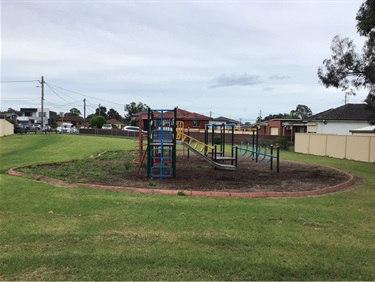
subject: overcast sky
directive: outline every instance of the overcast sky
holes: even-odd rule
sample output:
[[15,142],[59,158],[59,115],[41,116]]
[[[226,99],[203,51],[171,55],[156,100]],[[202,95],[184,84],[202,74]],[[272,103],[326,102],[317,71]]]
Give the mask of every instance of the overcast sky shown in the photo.
[[[1,0],[1,110],[41,106],[41,89],[36,87],[42,75],[46,83],[44,107],[57,112],[66,112],[75,107],[83,113],[83,98],[87,100],[87,114],[93,113],[100,103],[108,109],[113,108],[124,116],[124,105],[133,102],[141,102],[158,109],[180,108],[214,117],[224,116],[238,120],[253,122],[261,111],[263,117],[272,114],[290,112],[299,104],[307,105],[315,113],[342,105],[344,101],[344,93],[337,89],[327,89],[318,82],[317,71],[323,60],[331,55],[330,46],[333,37],[337,34],[353,38],[359,51],[364,40],[356,34],[355,17],[362,1],[358,0],[330,1],[326,0],[266,1],[71,1],[33,1]],[[349,97],[349,103],[359,103],[365,99],[367,92],[361,91],[354,97]]]

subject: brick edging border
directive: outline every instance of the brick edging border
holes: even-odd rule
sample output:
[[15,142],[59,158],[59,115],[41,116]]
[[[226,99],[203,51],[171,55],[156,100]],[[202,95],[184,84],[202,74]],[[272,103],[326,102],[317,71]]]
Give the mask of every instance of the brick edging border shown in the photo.
[[202,196],[225,197],[243,197],[254,198],[285,197],[297,197],[316,196],[339,191],[344,189],[354,184],[354,176],[345,171],[332,167],[328,167],[344,174],[350,178],[342,183],[332,186],[319,189],[306,191],[286,192],[233,192],[205,191],[183,190],[176,190],[139,188],[133,187],[112,186],[78,183],[74,183],[56,179],[45,176],[34,174],[28,174],[21,172],[15,170],[19,167],[15,167],[7,170],[7,175],[18,176],[26,176],[33,179],[42,181],[46,183],[56,185],[54,186],[69,187],[82,186],[95,189],[114,190],[112,191],[131,192],[145,194],[161,194],[176,195],[180,193],[189,196]]

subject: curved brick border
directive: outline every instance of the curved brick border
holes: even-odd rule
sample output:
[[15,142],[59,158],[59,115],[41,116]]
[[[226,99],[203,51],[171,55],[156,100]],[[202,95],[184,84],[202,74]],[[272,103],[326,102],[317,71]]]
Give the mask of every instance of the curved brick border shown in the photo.
[[329,167],[330,169],[334,169],[348,176],[348,180],[342,183],[336,185],[315,190],[306,191],[286,192],[228,192],[206,191],[179,190],[153,189],[131,187],[113,186],[100,185],[90,184],[74,183],[34,174],[27,174],[22,172],[16,171],[17,167],[15,167],[8,170],[7,174],[15,176],[24,176],[57,186],[66,187],[82,186],[95,189],[101,189],[125,192],[131,192],[147,194],[165,194],[176,195],[180,192],[182,192],[186,195],[193,196],[203,196],[226,197],[245,197],[256,198],[279,197],[299,197],[323,195],[323,194],[332,193],[346,188],[354,184],[354,176],[340,169]]

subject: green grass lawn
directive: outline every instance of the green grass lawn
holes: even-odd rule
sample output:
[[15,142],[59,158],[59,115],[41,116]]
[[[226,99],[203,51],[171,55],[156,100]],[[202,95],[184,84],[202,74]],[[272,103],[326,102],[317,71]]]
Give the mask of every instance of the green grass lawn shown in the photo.
[[130,149],[134,147],[134,140],[114,137],[95,136],[42,134],[38,135],[19,135],[0,138],[1,151],[0,166],[0,280],[375,280],[375,164],[281,152],[282,159],[310,162],[337,167],[352,173],[360,178],[360,183],[349,190],[317,197],[264,199],[237,198],[188,197],[173,195],[157,195],[115,192],[78,187],[70,188],[57,187],[27,178],[10,176],[4,174],[8,168],[21,165],[86,158],[106,150]]

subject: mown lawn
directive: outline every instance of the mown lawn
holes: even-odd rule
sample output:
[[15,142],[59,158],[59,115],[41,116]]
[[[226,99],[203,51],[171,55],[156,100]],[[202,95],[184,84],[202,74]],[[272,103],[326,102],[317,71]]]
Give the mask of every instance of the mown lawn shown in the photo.
[[122,138],[73,135],[19,135],[0,138],[1,151],[0,176],[0,280],[375,280],[375,199],[375,164],[301,155],[283,151],[280,158],[330,165],[349,171],[360,178],[360,183],[349,190],[317,197],[270,199],[190,197],[172,195],[149,195],[88,189],[81,187],[67,188],[57,187],[29,179],[5,175],[6,170],[13,166],[85,158],[105,150],[131,149],[135,146],[132,140]]

